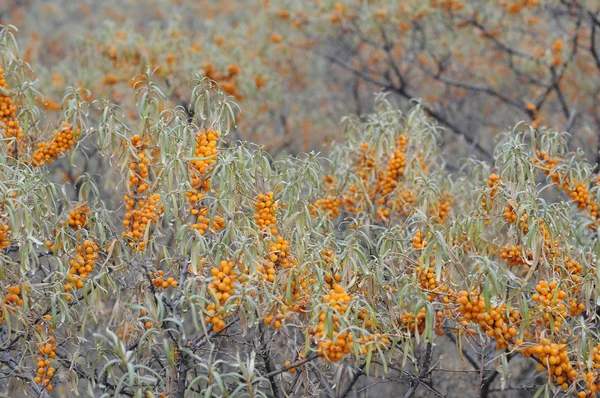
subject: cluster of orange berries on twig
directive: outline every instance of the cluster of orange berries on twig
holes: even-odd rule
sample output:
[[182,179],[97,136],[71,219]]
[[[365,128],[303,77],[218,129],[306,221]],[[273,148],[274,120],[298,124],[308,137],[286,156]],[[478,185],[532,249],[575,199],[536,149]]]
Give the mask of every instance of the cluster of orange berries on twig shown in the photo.
[[267,263],[266,267],[267,269],[274,268],[280,269],[283,268],[288,269],[294,267],[296,263],[295,259],[292,259],[290,255],[291,254],[289,241],[280,236],[276,236],[274,241],[272,241],[270,246],[269,253],[265,261]]
[[[17,108],[12,99],[3,93],[0,93],[0,130],[4,131],[6,139],[9,140],[8,145],[9,153],[18,156],[23,149],[23,143],[24,133],[17,119]],[[0,66],[0,88],[6,89],[7,85],[3,68]]]
[[259,194],[254,204],[256,212],[253,217],[261,233],[270,246],[264,261],[255,268],[260,276],[269,283],[273,283],[279,271],[287,270],[287,277],[290,278],[291,298],[285,302],[282,295],[277,296],[277,301],[271,308],[268,315],[264,318],[265,323],[277,329],[281,328],[283,322],[294,312],[302,312],[308,305],[308,292],[309,284],[314,284],[315,280],[307,274],[306,268],[299,271],[295,268],[298,264],[297,259],[292,256],[290,242],[282,237],[277,230],[277,219],[276,215],[277,205],[272,191],[265,194]]
[[226,327],[225,319],[228,314],[225,311],[225,305],[230,298],[234,295],[236,281],[243,283],[246,279],[245,277],[237,274],[234,268],[233,262],[224,260],[219,263],[218,267],[213,267],[211,270],[212,279],[208,287],[217,300],[217,303],[213,302],[207,305],[206,311],[207,311],[206,323],[211,323],[213,326],[213,331],[216,333],[222,330]]
[[[353,339],[352,333],[340,331],[341,327],[339,316],[338,314],[342,314],[347,310],[352,297],[340,284],[334,284],[332,289],[325,295],[321,299],[322,305],[319,310],[318,315],[318,322],[316,326],[310,328],[309,331],[317,342],[317,354],[322,357],[328,362],[332,362],[340,360],[351,351]],[[329,332],[326,326],[327,320],[327,316],[331,316],[331,329]]]
[[[99,255],[99,247],[93,240],[86,240],[80,245],[76,246],[77,253],[75,255],[69,262],[70,267],[69,274],[67,277],[67,282],[64,287],[68,293],[74,289],[81,289],[84,285],[84,279],[88,278],[91,273],[94,269]],[[66,296],[67,301],[71,301],[71,294]]]
[[262,232],[269,233],[275,237],[278,233],[276,226],[276,215],[277,205],[274,199],[273,192],[269,192],[266,194],[259,194],[256,201],[254,202],[254,206],[257,213],[253,217],[259,228]]
[[313,205],[310,209],[311,215],[315,216],[319,210],[328,215],[330,219],[335,219],[340,213],[340,207],[342,203],[342,199],[334,197],[330,195],[325,198],[316,200]]
[[62,155],[73,148],[80,135],[80,128],[78,127],[74,130],[71,124],[67,122],[64,122],[61,129],[54,131],[54,136],[50,141],[37,143],[37,149],[32,156],[32,164],[35,166],[42,166],[50,164],[60,157]]
[[53,362],[49,359],[55,358],[57,346],[53,344],[55,344],[55,338],[50,338],[47,344],[40,345],[39,350],[40,355],[37,359],[37,369],[36,376],[34,379],[35,382],[44,386],[47,391],[52,391],[54,387],[50,384],[55,372],[55,368],[49,365]]
[[585,310],[585,305],[582,303],[578,303],[574,300],[567,300],[568,296],[566,291],[558,288],[558,281],[554,280],[550,282],[542,280],[535,286],[536,293],[532,295],[532,299],[538,303],[538,307],[542,312],[541,318],[537,320],[537,323],[543,326],[553,327],[552,329],[556,332],[560,331],[562,325],[568,316],[576,316]]
[[571,199],[579,210],[584,212],[593,219],[593,223],[588,226],[592,229],[597,229],[600,222],[600,212],[599,214],[595,195],[590,194],[589,188],[587,184],[581,181],[571,180],[568,176],[556,169],[560,163],[560,158],[552,158],[547,152],[537,151],[535,157],[531,159],[531,162],[542,170],[545,175],[550,175],[552,181],[559,190],[563,190]]
[[[267,236],[269,235],[277,241],[278,235],[278,231],[276,227],[276,216],[277,204],[274,199],[273,192],[269,192],[266,194],[259,194],[254,204],[256,212],[253,217],[258,227],[260,232]],[[272,257],[270,252],[269,254],[263,263],[257,267],[257,272],[263,275],[268,282],[274,282],[276,274],[275,263],[280,257],[274,252]]]
[[[488,213],[488,211],[492,208],[496,195],[498,194],[501,182],[499,174],[493,173],[488,176],[487,182],[488,192],[482,196],[481,201],[481,206],[484,213]],[[491,223],[491,220],[485,220],[487,226]]]
[[0,251],[9,246],[10,245],[9,236],[10,231],[10,227],[8,223],[8,216],[4,212],[4,206],[3,202],[0,202]]
[[178,285],[178,281],[172,277],[164,278],[164,270],[159,270],[155,273],[150,272],[151,279],[153,284],[155,288],[159,288],[166,289],[170,287],[175,289]]
[[514,0],[510,1],[503,1],[499,3],[503,8],[505,8],[508,13],[513,14],[517,14],[527,9],[532,9],[540,6],[540,0]]
[[517,334],[517,328],[521,315],[514,309],[507,310],[506,303],[496,308],[490,305],[489,312],[486,308],[485,298],[475,292],[469,293],[463,290],[458,292],[457,304],[459,305],[457,310],[460,315],[461,324],[466,327],[471,322],[478,324],[483,331],[489,336],[495,339],[497,349],[503,349],[507,347],[508,342],[512,340]]
[[[287,311],[288,310],[287,305],[283,304],[278,305],[274,305],[269,313],[264,317],[264,321],[267,325],[271,326],[276,329],[280,329],[283,325],[283,322],[287,319],[289,315]],[[283,296],[277,297],[278,301],[283,301]]]
[[506,261],[509,266],[513,267],[522,265],[526,265],[528,260],[530,261],[533,259],[533,255],[529,249],[525,254],[521,245],[512,245],[508,244],[501,249],[500,254],[501,258]]
[[438,202],[437,206],[433,206],[430,210],[430,214],[434,215],[433,222],[441,223],[445,222],[448,218],[449,213],[451,209],[452,199],[450,195],[444,192]]
[[585,374],[585,386],[588,391],[581,391],[577,394],[579,398],[594,397],[600,389],[600,344],[592,349],[591,367],[590,368],[594,370],[588,370]]
[[128,338],[131,334],[133,330],[133,325],[129,324],[123,323],[118,329],[116,334],[119,339],[124,340]]
[[566,270],[570,275],[574,282],[578,283],[581,279],[577,277],[583,274],[583,268],[581,264],[577,261],[571,258],[567,258],[564,264]]
[[380,350],[387,349],[390,345],[390,341],[388,337],[384,334],[378,333],[370,334],[363,337],[358,338],[358,342],[361,347],[360,352],[363,355],[367,355],[370,350],[374,351],[379,349]]
[[573,381],[578,377],[578,373],[569,358],[567,345],[563,343],[559,344],[552,343],[550,339],[546,338],[541,338],[539,344],[532,345],[520,351],[525,357],[535,357],[538,361],[538,372],[547,371],[552,381],[556,382],[564,390],[569,389],[569,381]]
[[62,108],[62,104],[50,98],[45,98],[41,96],[38,96],[37,99],[39,104],[45,109],[52,111],[60,111]]
[[203,236],[211,228],[216,231],[223,229],[225,226],[225,219],[215,214],[211,224],[209,216],[209,209],[202,205],[201,201],[210,189],[210,174],[214,167],[217,157],[218,152],[217,145],[219,133],[213,130],[203,130],[195,135],[196,142],[194,153],[194,160],[188,161],[188,167],[191,189],[187,190],[185,194],[189,204],[189,208],[190,212],[196,219],[191,228],[196,230]]
[[417,266],[415,269],[415,274],[419,281],[420,286],[427,294],[427,301],[433,301],[439,294],[443,294],[449,292],[449,285],[442,283],[442,281],[436,278],[435,272],[436,260],[432,260],[429,267],[425,266]]
[[272,191],[266,194],[259,194],[254,204],[256,212],[253,217],[261,233],[268,238],[269,245],[269,251],[263,262],[257,267],[257,271],[264,276],[268,282],[273,282],[278,269],[291,269],[297,265],[297,260],[291,256],[291,249],[289,241],[280,236],[276,226],[277,220],[276,215],[277,205]]
[[564,47],[564,44],[562,40],[558,39],[553,42],[551,50],[553,57],[552,61],[552,65],[556,67],[560,66],[562,63],[562,59],[561,55]]
[[[388,160],[384,174],[380,181],[378,181],[379,189],[382,196],[385,196],[393,192],[397,185],[399,180],[403,175],[407,164],[405,156],[408,143],[408,137],[406,134],[402,134],[397,137],[394,153]],[[384,198],[382,202],[386,202]]]
[[412,239],[412,247],[416,249],[417,250],[423,250],[428,244],[428,242],[425,236],[421,231],[422,230],[416,230],[415,235]]
[[[409,141],[407,132],[396,136],[394,152],[385,159],[378,159],[374,149],[366,142],[360,143],[353,171],[362,184],[350,184],[345,191],[334,194],[329,194],[325,199],[320,199],[313,203],[312,215],[316,215],[316,209],[320,209],[329,214],[331,219],[338,216],[342,207],[351,214],[355,214],[366,211],[366,204],[374,204],[377,220],[388,222],[392,216],[404,216],[408,215],[412,206],[416,201],[416,197],[410,188],[403,185],[403,179],[408,162],[406,156]],[[451,204],[451,197],[445,192],[440,199],[438,205],[431,208],[431,212],[437,222],[442,222],[446,220]],[[421,153],[417,153],[414,161],[418,162],[422,173],[427,174],[429,170],[425,159]],[[331,190],[335,178],[331,176],[325,176],[326,190]]]
[[513,200],[508,200],[510,201],[507,201],[504,213],[504,217],[507,222],[511,224],[515,222],[517,218],[517,215],[516,210],[518,206],[517,202]]
[[[41,384],[50,393],[53,389],[51,381],[55,373],[55,368],[51,366],[52,362],[56,357],[57,346],[55,337],[53,335],[52,325],[47,325],[45,334],[51,336],[42,344],[38,344],[37,370],[34,380],[36,383]],[[44,321],[49,321],[53,318],[49,315],[44,315]],[[42,331],[42,325],[38,323],[37,327],[40,332]]]
[[[8,307],[7,309],[10,311],[14,310],[14,307],[10,308],[13,306],[22,307],[24,303],[22,291],[21,286],[17,285],[8,287],[8,292],[5,297],[2,303],[3,305]],[[2,325],[4,321],[3,315],[3,311],[0,310],[0,325]],[[29,285],[24,285],[25,291],[29,291]]]
[[90,208],[86,205],[81,205],[70,211],[67,221],[68,225],[74,230],[78,230],[87,227],[88,221],[88,217],[90,213]]
[[271,308],[270,312],[265,316],[264,321],[266,324],[278,329],[282,327],[284,322],[288,319],[295,313],[305,314],[309,306],[310,291],[309,288],[315,284],[316,280],[311,277],[307,277],[307,272],[304,268],[301,272],[288,274],[288,277],[292,279],[290,285],[291,297],[284,299],[282,295],[277,296],[276,301]]
[[163,207],[160,201],[160,194],[149,194],[149,166],[150,160],[147,153],[146,148],[149,142],[149,138],[143,139],[138,135],[134,135],[131,139],[131,143],[135,150],[139,159],[135,159],[130,163],[129,172],[129,193],[124,196],[126,213],[124,217],[123,225],[126,229],[123,233],[124,237],[129,239],[131,246],[135,247],[139,251],[143,251],[146,247],[146,242],[143,240],[146,230],[151,223],[158,223],[160,217],[163,211]]
[[417,333],[420,335],[424,333],[426,325],[426,312],[424,308],[422,308],[416,316],[413,312],[408,312],[403,314],[400,320],[400,324],[403,330],[407,333],[411,335]]

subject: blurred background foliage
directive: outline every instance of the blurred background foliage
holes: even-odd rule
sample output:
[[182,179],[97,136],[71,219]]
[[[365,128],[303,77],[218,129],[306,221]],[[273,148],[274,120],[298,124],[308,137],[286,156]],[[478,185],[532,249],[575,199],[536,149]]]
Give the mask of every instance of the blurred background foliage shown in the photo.
[[102,2],[57,0],[41,4],[25,0],[15,0],[0,13],[0,21],[18,26],[25,60],[31,64],[44,88],[42,104],[51,109],[59,107],[65,86],[78,85],[90,91],[91,98],[111,97],[129,113],[133,105],[126,93],[134,78],[148,66],[154,69],[171,104],[188,103],[186,84],[199,72],[215,80],[244,107],[236,137],[264,144],[271,153],[296,153],[313,149],[323,150],[339,135],[334,131],[341,117],[351,113],[360,115],[372,109],[372,92],[381,89],[394,93],[391,99],[406,111],[412,98],[424,99],[428,114],[461,138],[448,149],[465,153],[472,147],[489,160],[496,134],[520,121],[572,132],[573,145],[586,148],[586,156],[595,160],[598,151],[600,47],[598,36],[598,4],[593,0],[507,0],[499,2],[448,0],[416,1],[254,1],[134,1]]

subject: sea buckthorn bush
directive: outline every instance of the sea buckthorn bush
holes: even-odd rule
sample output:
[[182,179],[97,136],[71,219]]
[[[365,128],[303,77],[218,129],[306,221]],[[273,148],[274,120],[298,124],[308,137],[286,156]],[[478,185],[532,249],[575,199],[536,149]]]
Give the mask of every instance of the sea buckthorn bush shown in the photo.
[[[588,147],[578,148],[594,122],[594,83],[586,85],[595,67],[597,16],[591,3],[511,1],[488,5],[457,1],[402,2],[394,9],[386,2],[314,2],[250,1],[242,12],[229,5],[172,3],[173,19],[144,31],[118,13],[78,39],[50,42],[46,60],[40,53],[47,39],[34,39],[20,52],[14,26],[0,28],[0,390],[7,396],[179,397],[190,396],[426,396],[596,396],[600,385],[600,337],[598,333],[599,174]],[[66,1],[63,15],[53,4],[31,9],[15,3],[6,14],[28,27],[40,12],[59,21],[74,13],[88,17],[98,8]],[[193,22],[198,6],[210,14],[226,13],[231,32],[221,32],[209,21]],[[454,133],[463,136],[478,154],[464,158],[452,154]],[[474,58],[491,67],[475,83],[463,82],[479,70],[460,66]],[[299,150],[333,135],[339,138],[324,154]],[[495,139],[480,143],[464,127],[498,130]],[[538,26],[546,14],[563,23],[555,33]],[[331,93],[309,96],[325,73]],[[350,114],[339,126],[329,98]],[[522,49],[509,33],[524,20]],[[486,122],[478,120],[497,105],[486,97],[506,106]],[[160,20],[149,6],[137,17]],[[509,109],[518,109],[528,123],[517,123]],[[437,31],[456,33],[453,44]],[[350,78],[351,94],[337,77]],[[427,100],[405,104],[416,93]],[[74,58],[53,65],[60,54]],[[349,74],[328,73],[330,67],[343,69]]]

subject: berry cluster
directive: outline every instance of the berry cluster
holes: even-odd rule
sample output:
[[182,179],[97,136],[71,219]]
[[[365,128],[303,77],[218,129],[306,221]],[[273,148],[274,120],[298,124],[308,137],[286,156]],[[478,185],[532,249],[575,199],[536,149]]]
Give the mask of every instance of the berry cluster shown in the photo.
[[576,204],[579,210],[584,210],[588,207],[589,197],[589,191],[587,187],[584,183],[580,182],[576,182],[573,189],[566,187],[565,191]]
[[265,195],[263,194],[259,194],[254,204],[257,213],[253,217],[261,231],[270,233],[271,235],[275,236],[279,233],[276,228],[276,216],[277,204],[276,204],[273,196],[273,192],[269,192]]
[[53,387],[51,381],[55,373],[55,368],[51,366],[52,361],[56,356],[57,347],[55,338],[51,337],[47,343],[38,345],[38,350],[40,355],[37,359],[37,369],[36,376],[34,379],[35,382],[42,385],[49,392],[53,390]]
[[[355,165],[355,174],[363,184],[351,184],[346,193],[342,196],[344,205],[347,211],[351,213],[356,214],[364,210],[365,195],[370,198],[372,203],[375,203],[376,195],[380,184],[371,185],[369,182],[373,173],[376,177],[376,182],[380,180],[384,174],[378,166],[374,150],[370,148],[368,143],[361,143],[359,147],[358,156]],[[368,191],[364,192],[362,187]]]
[[0,251],[9,246],[10,244],[9,238],[10,228],[8,224],[8,218],[7,214],[5,214],[3,210],[4,206],[3,202],[0,202]]
[[[8,310],[12,312],[14,310],[14,306],[21,307],[23,306],[23,297],[21,287],[22,286],[17,285],[8,287],[8,292],[5,297],[2,304],[7,307]],[[4,324],[3,312],[0,308],[0,325]],[[27,292],[29,289],[28,285],[23,286]]]
[[[14,104],[11,98],[0,92],[0,129],[5,132],[5,137],[9,140],[8,145],[9,152],[16,156],[18,156],[23,149],[23,141],[24,133],[17,119],[17,108]],[[6,89],[7,85],[3,68],[0,66],[0,88]]]
[[267,269],[275,267],[275,268],[279,269],[283,268],[288,269],[293,267],[298,263],[290,257],[290,246],[288,241],[284,239],[280,236],[276,236],[274,241],[271,243],[268,255],[265,262],[269,263],[266,265]]
[[508,200],[510,201],[507,201],[504,213],[504,217],[507,222],[511,224],[515,222],[517,218],[516,210],[518,206],[517,202],[513,200]]
[[316,200],[310,210],[312,216],[316,216],[319,210],[324,213],[328,214],[329,218],[333,220],[340,214],[340,207],[342,203],[342,199],[334,197],[330,195],[323,199]]
[[497,173],[493,173],[488,176],[487,183],[487,185],[490,190],[490,198],[494,198],[498,192],[498,188],[501,182],[500,177]]
[[600,344],[592,348],[591,368],[592,370],[587,371],[585,374],[585,386],[588,391],[581,391],[577,394],[579,398],[594,397],[599,390],[600,392],[600,376],[599,372],[600,366]]
[[[291,256],[291,250],[289,242],[279,235],[276,224],[277,220],[276,216],[277,204],[274,199],[273,192],[269,192],[266,194],[259,194],[254,204],[256,212],[253,217],[261,233],[266,237],[269,244],[269,250],[262,264],[257,266],[257,272],[268,282],[274,282],[278,270],[285,269],[293,269],[299,262]],[[293,292],[299,294],[299,286],[293,282]]]
[[[566,194],[570,197],[580,211],[586,211],[597,223],[598,219],[598,207],[589,191],[588,185],[581,181],[571,180],[568,175],[560,172],[557,169],[561,159],[555,158],[551,158],[547,152],[537,151],[536,156],[530,161],[535,165],[541,168],[544,174],[550,175],[552,182],[556,185],[558,189],[564,190]],[[597,225],[593,224],[589,228],[597,228]]]
[[[97,244],[90,240],[85,240],[82,245],[78,245],[76,248],[77,253],[69,262],[70,267],[69,274],[67,277],[67,282],[64,287],[65,291],[69,292],[74,289],[81,289],[84,285],[84,279],[89,277],[89,276],[94,269],[99,255],[99,248]],[[68,294],[66,298],[68,302],[73,298]]]
[[390,346],[390,342],[389,338],[384,334],[376,333],[360,337],[357,341],[360,346],[360,353],[363,355],[367,355],[369,351],[382,350],[386,349]]
[[[23,299],[22,295],[21,286],[19,285],[14,285],[16,286],[12,286],[8,287],[8,292],[5,298],[4,303],[5,304],[13,304],[20,307],[23,305]],[[28,285],[25,285],[25,289],[27,292],[28,288]]]
[[591,229],[597,229],[600,221],[600,213],[598,212],[597,195],[591,195],[587,184],[581,181],[572,180],[563,172],[559,172],[557,169],[560,162],[560,158],[551,158],[547,152],[537,151],[536,156],[530,161],[535,165],[541,168],[545,175],[550,175],[552,181],[559,190],[563,190],[571,199],[580,211],[585,211],[595,221],[590,226]]
[[170,287],[175,288],[178,286],[178,281],[172,277],[164,278],[164,270],[159,270],[154,274],[151,272],[149,273],[152,280],[153,285],[158,288],[166,289]]
[[579,282],[581,278],[576,277],[583,274],[583,268],[581,264],[577,261],[571,258],[570,258],[565,261],[565,262],[564,266],[566,270],[571,276],[574,282],[578,283]]
[[80,130],[78,126],[74,131],[71,123],[64,122],[62,128],[54,132],[54,137],[49,142],[41,142],[37,144],[37,149],[33,154],[32,158],[33,158],[32,164],[39,167],[50,164],[60,157],[62,155],[73,148],[80,135]]
[[561,55],[564,47],[564,44],[562,40],[558,39],[558,40],[553,41],[551,50],[552,56],[552,66],[557,67],[558,67],[563,63]]
[[417,266],[415,269],[415,274],[419,281],[420,286],[427,294],[427,300],[432,301],[441,293],[445,293],[449,291],[449,286],[446,284],[442,284],[441,280],[435,279],[435,272],[436,260],[432,260],[429,267],[423,266]]
[[196,223],[192,224],[192,228],[198,231],[203,237],[211,226],[214,231],[219,231],[225,227],[225,219],[218,215],[215,215],[212,221],[212,225],[209,216],[209,209],[205,207],[200,207],[192,212],[196,217]]
[[449,194],[444,192],[438,202],[436,207],[435,206],[430,209],[430,214],[434,215],[434,222],[441,223],[447,220],[451,208],[452,200]]
[[0,250],[4,248],[9,246],[10,242],[8,238],[9,231],[10,229],[8,224],[4,222],[0,222]]
[[[285,360],[283,364],[284,367],[288,367],[293,364],[292,363],[292,362],[288,360]],[[291,368],[287,371],[292,374],[296,373],[297,369],[294,367]]]
[[410,188],[406,188],[399,186],[398,188],[399,192],[395,204],[398,215],[403,216],[408,216],[410,212],[417,200],[417,196]]
[[362,321],[362,326],[365,328],[370,328],[374,325],[373,324],[366,311],[360,311],[358,314],[358,319]]
[[521,245],[512,245],[508,244],[502,248],[500,252],[501,257],[509,266],[514,267],[524,265],[528,268],[527,261],[533,261],[533,255],[529,249],[525,254]]
[[[353,338],[352,334],[340,331],[341,327],[338,314],[344,313],[348,308],[349,303],[352,299],[352,295],[347,293],[345,289],[339,284],[334,284],[332,288],[327,295],[322,296],[321,301],[323,305],[319,310],[318,316],[319,322],[315,327],[311,327],[309,331],[317,342],[317,354],[322,357],[328,362],[332,362],[340,360],[351,351],[352,347]],[[326,328],[327,315],[331,317],[331,323],[332,335],[328,335]]]
[[144,141],[139,135],[134,135],[131,140],[131,144],[136,150],[138,159],[134,159],[130,164],[129,171],[129,187],[130,193],[124,196],[126,212],[123,223],[125,230],[122,235],[130,240],[130,245],[139,251],[143,251],[146,247],[146,242],[143,240],[145,232],[150,223],[158,223],[160,217],[163,211],[163,206],[160,202],[160,194],[154,194],[151,195],[146,192],[150,189],[149,182],[149,166],[150,160],[146,152],[146,148],[149,142],[148,136]]
[[81,205],[70,211],[67,222],[69,226],[74,230],[78,230],[87,227],[88,221],[88,217],[90,213],[90,208],[86,205]]
[[36,327],[41,336],[45,336],[45,342],[37,345],[39,355],[37,358],[37,371],[34,380],[36,383],[41,384],[50,393],[53,389],[51,381],[55,373],[55,368],[51,366],[52,362],[56,357],[57,346],[52,325],[48,322],[52,320],[52,315],[44,315],[42,321],[37,324]]
[[569,359],[567,346],[563,343],[559,344],[552,343],[549,338],[541,338],[539,344],[532,345],[520,351],[525,357],[535,357],[538,361],[538,372],[547,371],[550,375],[551,380],[557,383],[564,390],[569,389],[569,381],[575,380],[578,376],[578,373]]
[[412,239],[412,247],[416,249],[417,250],[422,250],[427,246],[428,242],[425,238],[424,234],[419,230],[415,231],[415,235]]
[[521,318],[520,314],[514,309],[507,310],[506,303],[498,307],[490,306],[489,312],[486,309],[485,299],[474,291],[470,296],[468,292],[463,290],[458,292],[458,313],[460,314],[461,324],[466,327],[471,322],[478,324],[481,330],[485,331],[487,335],[495,339],[497,349],[505,349],[510,342],[514,339],[517,334],[517,330],[516,326]]
[[[196,134],[196,143],[194,156],[197,160],[188,161],[188,167],[191,189],[187,190],[185,194],[188,200],[190,213],[196,218],[196,222],[192,223],[192,228],[196,230],[203,236],[211,226],[211,221],[208,216],[209,212],[208,208],[202,205],[201,200],[205,197],[205,193],[210,190],[210,173],[213,169],[217,158],[218,151],[217,146],[219,134],[217,131],[209,130],[203,130]],[[216,231],[225,228],[225,220],[217,214],[212,221],[212,228]]]
[[93,241],[89,240],[85,240],[82,245],[78,245],[76,248],[77,253],[74,258],[70,260],[69,264],[71,267],[69,271],[70,275],[77,275],[82,278],[87,278],[94,269],[96,261],[98,258],[99,246]]
[[557,185],[560,181],[560,177],[556,169],[560,162],[559,160],[554,158],[550,157],[549,153],[537,150],[535,157],[531,159],[531,163],[541,168],[542,172],[547,175],[550,175],[553,182]]
[[[280,329],[283,325],[283,321],[287,320],[288,314],[287,309],[287,305],[283,304],[278,305],[274,305],[269,314],[264,317],[264,321],[267,325],[271,326],[276,329]],[[279,302],[283,301],[283,296],[276,297]]]
[[400,320],[400,323],[402,330],[411,335],[417,334],[421,335],[425,331],[426,321],[426,312],[423,307],[416,316],[413,312],[408,312],[403,314]]
[[217,303],[210,303],[207,307],[207,316],[205,322],[213,324],[213,332],[218,332],[224,329],[226,325],[224,319],[227,315],[224,306],[229,299],[233,294],[235,290],[235,281],[242,282],[246,281],[244,277],[239,277],[235,271],[233,263],[222,260],[218,267],[212,267],[211,272],[213,278],[209,285],[209,289],[219,302]]
[[316,281],[314,278],[308,276],[308,272],[304,269],[298,273],[296,269],[291,269],[286,276],[291,279],[290,284],[290,296],[286,295],[286,299],[281,295],[277,296],[276,300],[264,320],[266,324],[278,329],[282,327],[284,322],[295,313],[305,314],[310,306],[310,287],[315,285]]
[[221,304],[225,304],[230,297],[232,292],[235,288],[234,284],[237,279],[237,275],[235,272],[232,262],[221,261],[218,268],[216,267],[212,268],[211,272],[213,279],[209,285],[209,289],[214,293]]
[[389,158],[383,178],[378,182],[380,195],[385,196],[393,192],[398,184],[399,179],[403,176],[406,166],[406,160],[405,156],[408,143],[408,136],[405,134],[400,134],[396,139],[396,146],[393,155]]
[[497,194],[501,182],[498,174],[493,173],[488,176],[487,183],[488,191],[487,195],[483,195],[481,199],[481,206],[484,212],[487,212],[492,207],[494,198]]
[[535,287],[536,293],[532,295],[532,299],[538,303],[538,307],[542,314],[541,318],[536,322],[541,326],[553,327],[554,332],[559,332],[565,320],[569,316],[575,316],[581,313],[586,309],[584,303],[579,303],[573,298],[567,300],[568,294],[563,290],[558,288],[558,281],[554,280],[550,282],[542,280]]
[[291,279],[289,287],[290,287],[291,296],[286,294],[286,299],[281,295],[277,296],[277,300],[272,307],[269,313],[265,318],[266,323],[276,328],[280,328],[283,322],[289,318],[295,313],[305,314],[310,306],[310,289],[317,281],[313,278],[308,276],[308,272],[304,269],[299,272],[295,269],[289,271],[286,277]]

